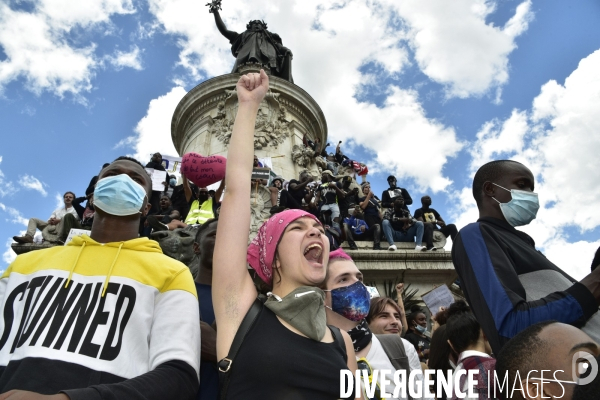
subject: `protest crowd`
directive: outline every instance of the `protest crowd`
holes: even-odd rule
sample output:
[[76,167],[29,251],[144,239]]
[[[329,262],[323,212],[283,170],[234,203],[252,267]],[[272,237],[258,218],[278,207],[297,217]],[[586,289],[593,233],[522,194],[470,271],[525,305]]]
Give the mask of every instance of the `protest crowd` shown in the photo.
[[[120,157],[102,167],[80,198],[68,190],[64,195],[64,206],[54,211],[48,220],[31,218],[25,235],[13,237],[18,244],[34,243],[37,229],[52,247],[19,255],[0,279],[0,299],[4,316],[0,322],[0,400],[159,399],[436,399],[600,399],[600,380],[597,376],[600,338],[600,256],[596,253],[590,274],[578,283],[536,250],[534,239],[514,228],[530,223],[539,208],[533,175],[525,165],[509,160],[492,161],[480,167],[473,179],[473,193],[481,218],[458,231],[433,208],[431,195],[422,195],[419,208],[411,214],[412,197],[393,175],[387,178],[388,187],[379,197],[372,192],[366,165],[343,154],[341,141],[331,153],[318,140],[305,142],[320,158],[322,174],[318,178],[303,170],[297,177],[252,178],[253,170],[264,166],[253,152],[254,127],[259,104],[268,90],[269,78],[264,72],[242,76],[236,86],[239,106],[228,150],[225,176],[214,191],[167,172],[158,151],[145,166],[131,157]],[[353,259],[359,241],[372,243],[372,250],[397,251],[397,242],[413,243],[415,252],[436,251],[435,235],[452,238],[452,258],[466,301],[457,300],[448,307],[429,311],[417,305],[405,310],[402,293],[408,281],[396,285],[397,298],[371,296]],[[248,246],[251,192],[259,185],[268,188],[271,214]],[[180,263],[156,242],[173,232],[192,247],[193,258]],[[72,228],[88,231],[65,244]],[[145,169],[159,175],[158,191]]]

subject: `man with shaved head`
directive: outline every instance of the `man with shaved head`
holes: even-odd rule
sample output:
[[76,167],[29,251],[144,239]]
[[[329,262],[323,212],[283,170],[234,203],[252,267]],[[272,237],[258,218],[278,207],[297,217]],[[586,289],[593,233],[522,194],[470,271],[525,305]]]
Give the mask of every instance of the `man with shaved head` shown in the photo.
[[[598,372],[596,367],[592,365],[600,353],[600,348],[589,336],[579,329],[572,326],[554,321],[546,321],[532,325],[518,334],[506,344],[498,355],[496,365],[496,376],[501,383],[508,377],[502,390],[505,398],[523,400],[549,398],[558,398],[569,400],[585,399],[589,390],[598,385],[598,378],[590,377],[594,382],[589,383],[583,380],[590,375]],[[597,399],[600,395],[597,391],[594,397],[587,397]],[[583,393],[578,396],[577,392]]]
[[600,342],[600,317],[598,311],[600,299],[600,268],[578,282],[547,259],[536,248],[532,237],[514,228],[529,224],[536,216],[539,205],[537,195],[534,191],[534,174],[523,164],[509,160],[499,160],[485,164],[476,172],[473,183],[473,194],[479,210],[479,220],[461,229],[453,244],[452,259],[460,278],[462,288],[496,355],[505,343],[521,331],[538,322],[553,320],[580,327],[594,339]]

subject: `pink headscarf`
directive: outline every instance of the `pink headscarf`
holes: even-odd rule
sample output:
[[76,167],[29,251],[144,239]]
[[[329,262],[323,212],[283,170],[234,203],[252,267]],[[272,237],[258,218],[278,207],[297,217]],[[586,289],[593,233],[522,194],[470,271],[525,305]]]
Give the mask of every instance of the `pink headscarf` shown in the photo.
[[351,261],[353,261],[353,260],[341,247],[336,250],[332,252],[330,252],[329,256],[329,260],[330,262],[336,259],[343,259]]
[[248,247],[247,254],[247,261],[265,283],[272,284],[272,277],[273,273],[272,266],[276,251],[277,245],[287,226],[292,222],[303,217],[309,217],[317,221],[319,221],[315,216],[305,211],[296,209],[291,209],[275,214],[262,224],[257,234]]

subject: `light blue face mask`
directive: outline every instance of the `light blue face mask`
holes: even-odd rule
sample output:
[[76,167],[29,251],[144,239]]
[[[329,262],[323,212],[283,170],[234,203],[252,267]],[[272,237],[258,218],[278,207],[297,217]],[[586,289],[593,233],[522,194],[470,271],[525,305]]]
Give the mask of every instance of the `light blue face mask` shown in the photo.
[[534,218],[535,220],[539,207],[539,202],[537,193],[514,189],[509,190],[492,182],[494,185],[510,192],[512,199],[506,203],[502,203],[493,197],[492,198],[498,202],[502,213],[509,224],[514,227],[528,225]]
[[144,188],[125,174],[112,176],[99,180],[96,185],[94,192],[94,207],[100,209],[108,214],[119,216],[127,216],[140,213],[146,197],[146,192]]

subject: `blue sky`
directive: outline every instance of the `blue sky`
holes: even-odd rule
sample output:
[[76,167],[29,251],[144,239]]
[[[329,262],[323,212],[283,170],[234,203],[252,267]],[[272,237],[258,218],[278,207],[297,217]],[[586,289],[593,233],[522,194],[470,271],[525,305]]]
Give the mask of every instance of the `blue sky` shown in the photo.
[[[241,31],[249,19],[264,19],[294,53],[293,68],[295,82],[313,96],[326,114],[331,144],[343,139],[343,149],[350,157],[367,163],[372,173],[368,176],[378,196],[386,186],[385,177],[394,173],[415,199],[430,193],[437,211],[460,227],[478,218],[470,190],[473,172],[491,159],[512,158],[527,164],[535,174],[542,205],[538,219],[525,229],[549,258],[577,278],[584,277],[599,242],[600,215],[595,206],[600,203],[600,159],[600,44],[600,4],[593,0],[570,2],[554,0],[533,1],[433,0],[424,1],[224,0],[222,15],[229,29]],[[67,189],[81,195],[102,164],[124,154],[136,155],[144,164],[154,151],[175,155],[170,138],[170,120],[175,106],[186,92],[207,78],[229,72],[234,61],[227,40],[219,34],[203,0],[95,0],[76,2],[62,0],[14,1],[0,2],[0,115],[2,138],[0,153],[0,269],[4,269],[15,256],[10,250],[11,236],[23,233],[28,217],[48,218]]]

